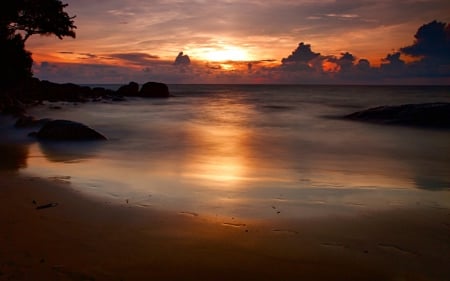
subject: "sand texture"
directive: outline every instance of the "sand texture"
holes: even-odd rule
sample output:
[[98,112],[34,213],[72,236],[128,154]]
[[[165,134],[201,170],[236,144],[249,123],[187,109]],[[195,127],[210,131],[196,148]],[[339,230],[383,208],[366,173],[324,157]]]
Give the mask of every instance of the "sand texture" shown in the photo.
[[296,220],[252,221],[209,217],[189,211],[177,213],[163,212],[147,207],[132,206],[126,202],[120,204],[89,198],[78,192],[69,184],[64,182],[27,176],[11,171],[0,172],[0,280],[443,280],[450,280],[450,210],[444,208],[418,207],[414,209],[396,209],[381,212],[366,212],[352,216],[333,216]]

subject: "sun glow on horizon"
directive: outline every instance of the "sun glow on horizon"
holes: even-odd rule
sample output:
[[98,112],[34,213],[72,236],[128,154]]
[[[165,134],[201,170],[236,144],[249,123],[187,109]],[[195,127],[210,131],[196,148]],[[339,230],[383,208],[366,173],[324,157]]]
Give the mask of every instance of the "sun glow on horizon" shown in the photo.
[[201,59],[204,60],[214,62],[237,61],[247,61],[251,60],[249,55],[245,49],[238,47],[234,46],[224,45],[223,47],[206,50],[200,55]]

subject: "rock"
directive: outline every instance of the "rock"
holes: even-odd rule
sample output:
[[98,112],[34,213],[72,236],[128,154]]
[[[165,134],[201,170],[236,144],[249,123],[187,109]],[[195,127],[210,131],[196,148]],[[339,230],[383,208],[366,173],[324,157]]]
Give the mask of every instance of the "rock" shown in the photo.
[[117,91],[118,96],[119,95],[126,96],[138,96],[139,94],[139,87],[138,83],[134,82],[130,82],[129,84],[121,86]]
[[72,140],[76,141],[89,140],[106,140],[107,138],[98,132],[87,126],[81,123],[76,122],[67,120],[53,120],[46,123],[35,135],[38,139],[51,140]]
[[139,93],[139,96],[143,97],[158,98],[165,98],[170,97],[170,95],[169,90],[167,85],[163,83],[153,82],[146,82],[142,87]]
[[116,94],[116,92],[110,89],[108,89],[101,87],[94,87],[93,89],[92,87],[91,93],[89,97],[93,99],[94,101],[97,100],[97,101],[102,99],[104,98],[108,99],[111,96],[115,96]]
[[77,84],[70,83],[60,84],[44,80],[33,79],[28,81],[24,87],[23,93],[23,99],[28,99],[32,101],[40,101],[47,100],[51,102],[63,101],[72,102],[85,102],[91,99],[100,98],[113,91],[98,87],[91,89],[90,87],[77,85]]
[[347,119],[382,124],[413,126],[435,128],[450,128],[450,103],[424,103],[422,104],[409,104],[394,106],[382,106],[360,111],[344,116],[344,119]]
[[77,85],[69,83],[65,84],[59,84],[47,81],[41,81],[40,86],[40,91],[38,95],[38,99],[52,101],[50,102],[62,101],[77,102],[81,102],[85,101],[84,95],[86,95],[87,89]]

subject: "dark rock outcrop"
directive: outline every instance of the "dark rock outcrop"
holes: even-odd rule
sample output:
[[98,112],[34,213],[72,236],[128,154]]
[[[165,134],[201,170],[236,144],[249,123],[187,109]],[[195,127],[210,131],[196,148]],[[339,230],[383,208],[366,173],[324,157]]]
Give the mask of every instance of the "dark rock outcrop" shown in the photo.
[[143,97],[154,98],[165,98],[170,97],[170,95],[168,87],[166,84],[157,82],[146,82],[142,87],[139,93],[139,96]]
[[39,139],[47,140],[72,141],[95,140],[106,140],[107,138],[103,135],[89,127],[81,123],[76,122],[67,120],[53,120],[48,122],[36,133],[32,135],[35,136]]
[[381,124],[398,125],[413,126],[433,128],[446,128],[450,129],[450,103],[425,103],[423,104],[409,104],[394,106],[381,106],[357,112],[344,116],[344,119],[347,119]]
[[92,100],[100,99],[115,93],[114,91],[99,87],[92,88],[71,83],[60,84],[44,80],[40,80],[35,78],[31,78],[23,83],[20,89],[16,89],[17,92],[15,96],[26,103],[33,103],[39,101],[44,101],[44,100],[52,102],[64,101],[69,102],[86,102]]
[[53,102],[59,101],[78,102],[84,102],[91,97],[92,92],[89,87],[84,87],[74,84],[70,83],[64,84],[59,84],[47,81],[42,81],[38,83],[32,91],[28,93],[30,97],[36,100],[47,100]]
[[61,84],[35,78],[30,78],[25,80],[21,83],[13,87],[2,89],[0,84],[0,113],[16,116],[20,116],[24,115],[28,106],[42,103],[43,101],[56,102],[64,101],[65,102],[82,102],[108,100],[115,101],[124,101],[125,96],[149,98],[166,98],[171,96],[167,84],[156,82],[146,82],[139,91],[139,84],[132,82],[126,85],[121,86],[117,91],[101,87],[96,87],[92,88],[71,83]]
[[117,91],[117,94],[123,96],[138,96],[139,94],[139,84],[135,82],[130,82],[129,84],[121,86]]

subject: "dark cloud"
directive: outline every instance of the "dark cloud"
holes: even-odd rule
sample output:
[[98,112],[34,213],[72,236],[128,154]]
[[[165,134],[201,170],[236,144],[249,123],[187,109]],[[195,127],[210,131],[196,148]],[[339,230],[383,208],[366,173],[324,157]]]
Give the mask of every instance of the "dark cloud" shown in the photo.
[[283,58],[282,61],[283,64],[296,63],[300,62],[301,63],[306,63],[310,61],[319,56],[320,56],[320,53],[316,53],[312,52],[311,47],[311,45],[301,42],[298,46],[297,49],[292,52],[287,58]]
[[40,64],[40,68],[43,69],[50,69],[55,66],[52,65],[52,64],[46,61],[44,61]]
[[400,58],[401,54],[400,52],[394,52],[396,53],[389,54],[384,58],[381,60],[386,63],[381,65],[385,65],[398,66],[403,66],[405,65],[405,61],[404,61]]
[[356,65],[356,67],[358,70],[363,72],[370,71],[371,67],[369,60],[365,59],[360,59]]
[[175,65],[186,66],[190,64],[191,63],[190,59],[188,55],[183,54],[183,52],[180,52],[176,58],[174,63]]
[[90,53],[78,53],[71,51],[60,51],[59,54],[70,55],[77,55],[79,59],[93,59],[97,58],[97,55]]
[[282,66],[281,64],[282,69],[291,70],[312,70],[315,64],[314,60],[320,59],[320,53],[316,53],[311,50],[311,44],[304,44],[302,41],[298,46],[288,57],[281,60]]
[[399,49],[403,54],[417,58],[418,60],[408,65],[408,69],[411,74],[420,77],[446,77],[450,76],[450,25],[442,22],[433,21],[429,23],[421,26],[415,34],[415,39],[412,45]]
[[352,54],[348,52],[344,52],[346,53],[341,53],[341,57],[333,59],[328,59],[331,61],[337,64],[339,67],[340,72],[346,72],[351,70],[354,66],[354,62],[356,59],[353,54]]
[[425,59],[431,58],[443,60],[446,62],[450,62],[450,26],[445,23],[434,21],[429,23],[421,26],[415,35],[415,40],[413,44],[409,46],[400,49],[402,53],[416,57],[421,57]]
[[110,54],[109,56],[112,58],[116,58],[128,61],[129,62],[140,65],[144,65],[159,58],[159,56],[152,55],[145,53],[141,53],[135,52],[133,53],[120,53]]
[[[289,56],[283,59],[281,68],[285,73],[281,74],[294,82],[314,82],[319,80],[323,83],[379,83],[421,83],[428,78],[434,82],[443,83],[450,80],[450,24],[433,21],[420,27],[415,35],[413,44],[388,54],[383,58],[380,66],[372,67],[367,59],[359,59],[349,52],[342,52],[340,56],[324,55],[313,52],[310,45],[300,43],[297,49]],[[328,65],[328,70],[317,71],[319,65]],[[404,55],[416,58],[408,63]]]

